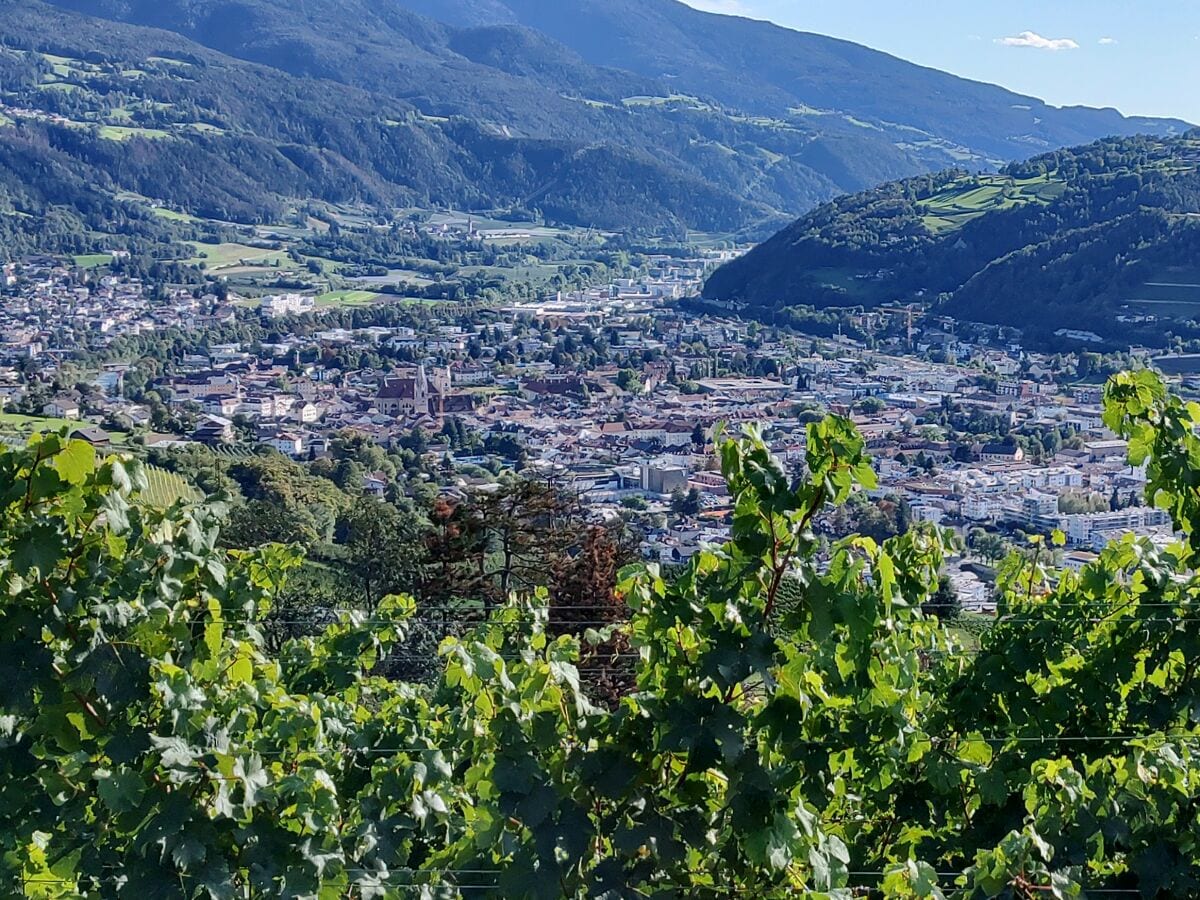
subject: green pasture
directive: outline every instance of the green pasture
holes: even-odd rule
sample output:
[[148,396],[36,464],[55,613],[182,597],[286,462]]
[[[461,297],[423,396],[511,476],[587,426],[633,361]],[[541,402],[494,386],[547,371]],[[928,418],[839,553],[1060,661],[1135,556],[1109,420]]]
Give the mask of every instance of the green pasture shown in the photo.
[[319,307],[353,307],[370,305],[380,299],[380,294],[364,290],[339,290],[328,292],[317,297],[316,302]]
[[272,266],[277,260],[280,266],[292,262],[285,251],[258,248],[238,243],[207,244],[199,242],[191,242],[198,254],[187,262],[192,265],[207,264],[208,269],[224,269],[247,266]]
[[89,424],[78,420],[73,420],[9,413],[0,413],[0,431],[28,435],[36,433],[57,432],[64,428],[74,429],[87,426]]
[[95,254],[89,254],[77,255],[73,257],[75,265],[84,269],[92,269],[101,267],[110,264],[112,260],[111,254],[105,253],[99,253]]
[[138,137],[151,140],[173,139],[172,133],[159,129],[108,125],[104,125],[99,128],[99,136],[103,139],[122,142]]

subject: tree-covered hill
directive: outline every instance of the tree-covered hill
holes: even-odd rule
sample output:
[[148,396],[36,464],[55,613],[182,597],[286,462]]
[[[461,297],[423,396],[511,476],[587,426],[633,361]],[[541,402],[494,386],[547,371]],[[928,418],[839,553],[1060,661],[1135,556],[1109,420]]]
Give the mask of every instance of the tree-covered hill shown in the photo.
[[[833,418],[809,425],[806,481],[797,483],[754,432],[719,449],[736,507],[730,542],[698,554],[676,578],[644,565],[625,570],[601,630],[592,593],[579,592],[568,616],[543,594],[471,607],[373,594],[369,605],[278,608],[303,566],[299,550],[275,544],[228,552],[219,541],[223,509],[186,501],[165,511],[137,501],[147,482],[138,463],[53,434],[0,453],[0,885],[4,895],[41,898],[428,897],[465,898],[764,897],[1020,898],[1105,896],[1192,897],[1200,890],[1197,629],[1200,478],[1196,412],[1146,372],[1118,376],[1107,390],[1106,422],[1129,439],[1133,463],[1148,462],[1148,499],[1170,510],[1182,540],[1166,549],[1126,535],[1080,572],[1049,572],[1041,545],[1001,566],[996,620],[970,649],[921,610],[937,588],[943,536],[924,525],[883,542],[851,535],[823,553],[811,526],[823,509],[875,484],[862,439],[847,420]],[[600,651],[624,676],[607,697],[595,692]],[[414,637],[418,626],[443,628],[440,648]],[[448,529],[444,561],[455,565],[459,545]]]
[[[842,193],[962,162],[985,167],[1043,148],[1139,130],[1167,133],[1184,127],[1175,121],[1126,119],[1111,110],[1058,110],[1016,94],[928,70],[849,43],[732,18],[705,15],[673,0],[627,2],[478,0],[431,4],[407,0],[50,0],[88,17],[54,20],[42,5],[8,2],[35,12],[23,39],[38,46],[88,35],[94,53],[114,53],[117,46],[184,38],[196,57],[202,48],[269,68],[273,80],[241,93],[261,110],[273,107],[273,84],[337,96],[333,85],[354,89],[380,106],[407,111],[405,126],[379,136],[368,124],[362,151],[352,153],[320,114],[293,107],[279,111],[280,124],[307,126],[298,143],[310,155],[323,150],[322,167],[338,168],[343,158],[382,184],[358,187],[355,171],[344,175],[358,190],[481,207],[531,206],[576,224],[614,227],[731,230],[784,219]],[[483,147],[460,139],[463,130],[488,138]],[[395,145],[416,144],[411,166]],[[127,24],[151,26],[160,34],[127,31]],[[595,155],[604,162],[591,177]],[[127,68],[143,68],[134,54]]]
[[[244,222],[275,221],[291,201],[315,199],[336,203],[481,209],[538,209],[559,222],[651,232],[661,229],[735,230],[773,215],[771,206],[702,179],[695,168],[656,157],[634,142],[593,141],[599,129],[575,130],[565,115],[558,136],[511,134],[483,119],[427,114],[411,101],[320,78],[306,77],[224,56],[175,34],[86,17],[33,3],[0,3],[0,142],[14,159],[32,145],[46,145],[69,158],[79,180],[103,191],[130,191],[207,217]],[[810,186],[787,184],[815,199],[830,186],[809,174]],[[692,134],[665,127],[661,139],[686,147]]]
[[118,200],[112,191],[98,187],[87,168],[79,166],[75,158],[54,148],[40,132],[0,136],[0,261],[40,252],[68,255],[86,253],[98,249],[135,249],[139,255],[169,257],[177,255],[168,249],[175,236],[147,208]]
[[715,272],[704,289],[708,298],[743,302],[760,313],[793,306],[869,306],[888,301],[935,301],[939,309],[958,318],[1016,326],[1041,334],[1064,328],[1151,338],[1162,333],[1164,318],[1183,326],[1200,315],[1200,296],[1193,297],[1188,286],[1200,261],[1200,132],[1177,138],[1115,138],[1009,165],[997,174],[974,175],[958,170],[892,183],[821,206],[745,256]]

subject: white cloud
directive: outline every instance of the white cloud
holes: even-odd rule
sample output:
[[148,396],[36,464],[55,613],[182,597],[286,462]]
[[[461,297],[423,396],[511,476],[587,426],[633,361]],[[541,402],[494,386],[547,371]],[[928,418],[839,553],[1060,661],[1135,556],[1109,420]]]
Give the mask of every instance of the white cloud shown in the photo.
[[1118,43],[1118,40],[1112,37],[1107,37],[1107,36],[1099,39],[1098,43],[1101,45],[1114,45]]
[[1054,51],[1079,49],[1079,45],[1075,40],[1067,38],[1049,39],[1031,31],[1025,31],[1016,36],[997,38],[996,43],[1004,46],[1032,48],[1036,49]]

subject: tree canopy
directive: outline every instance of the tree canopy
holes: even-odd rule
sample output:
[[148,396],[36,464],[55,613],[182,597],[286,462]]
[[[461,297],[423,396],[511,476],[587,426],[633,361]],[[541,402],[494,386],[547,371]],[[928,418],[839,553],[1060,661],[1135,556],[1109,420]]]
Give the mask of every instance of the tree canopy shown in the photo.
[[1058,150],[1004,167],[999,173],[972,173],[956,170],[904,179],[838,198],[814,210],[745,255],[726,264],[711,275],[703,295],[713,300],[736,301],[773,322],[797,318],[801,308],[865,308],[897,300],[933,304],[937,312],[960,320],[1021,328],[1028,342],[1061,349],[1063,341],[1057,330],[1090,330],[1111,341],[1111,350],[1137,340],[1161,346],[1166,331],[1195,338],[1191,313],[1156,309],[1150,322],[1140,320],[1138,306],[1124,307],[1148,283],[1179,281],[1178,266],[1196,257],[1200,234],[1191,214],[1200,212],[1200,173],[1196,166],[1196,131],[1170,138],[1112,137],[1084,146]]

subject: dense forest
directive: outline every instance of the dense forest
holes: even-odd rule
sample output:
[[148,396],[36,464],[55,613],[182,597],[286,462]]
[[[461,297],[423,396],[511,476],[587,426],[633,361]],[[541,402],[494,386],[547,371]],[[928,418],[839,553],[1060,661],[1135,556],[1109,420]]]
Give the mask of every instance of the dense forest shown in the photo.
[[173,232],[143,207],[117,200],[111,192],[99,188],[75,163],[71,157],[55,149],[42,133],[6,133],[0,128],[0,261],[36,252],[72,254],[89,252],[103,243],[104,249],[128,249],[142,256],[172,256],[180,254],[173,247]]
[[[1024,156],[1029,145],[1051,147],[1076,144],[1110,134],[1171,133],[1184,125],[1180,121],[1126,118],[1112,110],[1059,109],[1000,88],[961,79],[846,42],[739,18],[707,15],[675,0],[402,0],[384,6],[359,0],[56,0],[56,5],[175,31],[224,53],[299,74],[317,76],[412,98],[426,112],[498,123],[519,134],[547,137],[586,128],[615,129],[592,138],[673,153],[686,163],[692,153],[703,154],[706,172],[727,156],[726,166],[759,174],[745,184],[757,199],[790,180],[834,182],[839,190],[854,190],[907,174],[942,168],[956,158],[978,166]],[[679,126],[697,130],[700,141],[690,151],[668,137]],[[625,122],[631,98],[645,120],[631,131]],[[354,66],[345,65],[345,47],[359,49]]]
[[1024,327],[1036,336],[1064,328],[1093,330],[1102,336],[1119,331],[1152,339],[1162,328],[1148,323],[1137,329],[1116,319],[1123,312],[1135,319],[1138,311],[1123,308],[1147,282],[1170,281],[1172,270],[1186,273],[1197,264],[1200,232],[1200,134],[1169,140],[1142,137],[1105,140],[1085,147],[1058,151],[1008,166],[995,176],[953,171],[896,182],[822,206],[747,255],[715,272],[704,290],[709,298],[741,301],[760,311],[798,305],[825,307],[867,306],[890,300],[934,300],[943,311],[958,318]]
[[[0,38],[0,107],[0,141],[11,158],[29,152],[25,166],[37,165],[29,144],[46,144],[65,156],[82,181],[155,199],[204,217],[246,223],[278,221],[290,201],[317,199],[333,203],[478,209],[540,209],[552,220],[653,234],[674,229],[734,230],[778,215],[771,204],[784,204],[780,194],[747,199],[750,172],[738,174],[732,186],[701,179],[699,160],[662,159],[645,139],[635,139],[640,117],[658,113],[634,111],[604,129],[585,122],[573,128],[569,117],[547,136],[512,134],[474,118],[425,114],[413,101],[325,80],[301,77],[223,56],[177,36],[69,14],[36,3],[5,5]],[[833,192],[832,186],[809,173],[807,185],[789,184],[802,194],[787,201],[806,206]],[[688,148],[698,135],[666,123],[655,129],[656,140]],[[726,160],[714,169],[730,173],[738,167]],[[618,139],[602,143],[598,138],[607,133]]]
[[[1195,794],[1198,691],[1194,569],[1200,548],[1197,415],[1148,372],[1118,375],[1106,389],[1106,423],[1130,440],[1131,463],[1148,462],[1148,498],[1170,510],[1183,541],[1164,550],[1128,535],[1079,573],[1048,571],[1052,549],[1037,543],[1000,567],[997,619],[970,648],[921,610],[937,597],[944,537],[928,525],[879,541],[851,534],[818,556],[813,520],[876,483],[862,440],[848,421],[831,417],[809,425],[805,480],[795,481],[753,431],[718,448],[736,505],[731,539],[669,577],[655,565],[608,571],[611,554],[586,541],[573,558],[600,578],[566,576],[562,593],[485,591],[475,607],[387,591],[376,579],[377,516],[351,514],[344,525],[359,596],[292,606],[306,562],[294,546],[221,544],[224,509],[206,503],[155,510],[138,502],[146,479],[140,464],[52,434],[0,454],[0,868],[7,894],[43,897],[432,896],[445,897],[889,897],[1194,896],[1200,884]],[[263,488],[263,474],[237,473],[243,490]],[[446,525],[433,538],[454,542],[469,532]],[[430,559],[469,562],[459,547]]]

